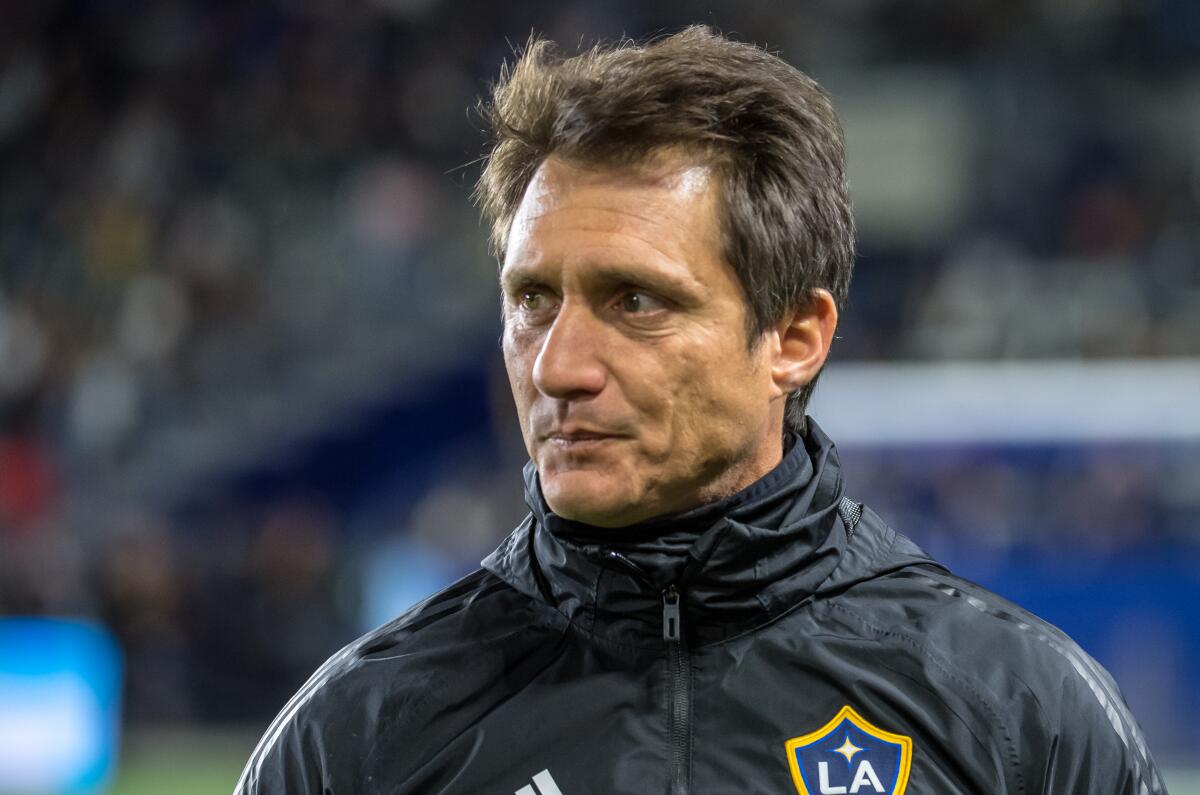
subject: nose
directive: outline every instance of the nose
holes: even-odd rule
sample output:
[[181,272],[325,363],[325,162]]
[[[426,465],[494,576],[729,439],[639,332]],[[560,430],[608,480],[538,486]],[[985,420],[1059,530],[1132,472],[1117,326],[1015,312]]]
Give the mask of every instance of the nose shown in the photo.
[[560,308],[549,330],[543,338],[533,369],[533,383],[542,394],[557,399],[578,399],[597,394],[605,387],[607,371],[599,354],[603,343],[600,328],[588,307],[567,300]]

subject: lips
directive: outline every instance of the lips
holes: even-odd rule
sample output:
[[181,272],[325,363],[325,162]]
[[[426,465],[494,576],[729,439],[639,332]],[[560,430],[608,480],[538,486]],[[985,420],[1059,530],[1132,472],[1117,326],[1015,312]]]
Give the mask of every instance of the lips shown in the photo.
[[581,417],[565,417],[535,416],[530,419],[537,438],[543,441],[563,441],[568,442],[591,441],[626,435],[617,430],[610,430],[610,423],[592,423]]
[[592,441],[614,438],[616,435],[593,431],[575,431],[571,432],[561,431],[555,431],[547,435],[546,439],[550,441],[557,441],[569,443]]
[[571,423],[551,428],[541,435],[542,442],[560,450],[582,451],[600,447],[606,443],[623,437],[624,435],[603,430],[593,426]]

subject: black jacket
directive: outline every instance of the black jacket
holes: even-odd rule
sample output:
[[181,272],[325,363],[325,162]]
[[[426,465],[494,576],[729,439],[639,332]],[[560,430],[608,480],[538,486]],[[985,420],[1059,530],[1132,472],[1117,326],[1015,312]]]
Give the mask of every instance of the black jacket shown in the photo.
[[271,725],[247,765],[235,795],[459,794],[518,795],[829,793],[1165,793],[1138,727],[1110,676],[1063,633],[989,591],[950,574],[869,510],[845,498],[834,446],[810,420],[809,431],[764,478],[728,500],[620,531],[602,531],[558,518],[544,504],[532,465],[525,470],[530,515],[477,571],[341,651],[320,668]]

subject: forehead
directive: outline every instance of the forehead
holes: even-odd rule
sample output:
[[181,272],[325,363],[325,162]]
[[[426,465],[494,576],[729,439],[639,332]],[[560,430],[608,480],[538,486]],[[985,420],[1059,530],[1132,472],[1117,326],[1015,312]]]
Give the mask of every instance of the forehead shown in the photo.
[[510,226],[503,270],[534,264],[548,255],[556,260],[587,253],[593,256],[606,250],[613,256],[630,256],[639,252],[651,261],[661,258],[700,265],[696,260],[718,258],[717,182],[711,167],[677,155],[661,155],[637,167],[608,167],[581,165],[553,156],[542,162],[530,182]]

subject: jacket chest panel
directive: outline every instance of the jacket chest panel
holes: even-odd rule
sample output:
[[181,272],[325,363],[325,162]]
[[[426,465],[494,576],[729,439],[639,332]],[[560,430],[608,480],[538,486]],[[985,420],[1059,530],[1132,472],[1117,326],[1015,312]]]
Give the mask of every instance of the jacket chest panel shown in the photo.
[[[857,665],[852,640],[814,639],[797,646],[791,632],[777,638],[754,636],[729,644],[686,652],[684,661],[689,673],[686,779],[675,780],[671,662],[665,653],[660,659],[598,656],[582,644],[573,644],[522,690],[508,695],[451,740],[415,773],[376,792],[558,795],[537,787],[533,777],[546,770],[562,795],[675,793],[799,793],[788,742],[816,733],[848,705],[868,724],[867,734],[849,724],[815,741],[797,765],[810,794],[894,792],[898,773],[882,755],[889,734],[910,740],[905,792],[997,792],[1001,776],[978,751],[962,752],[978,743],[950,719],[934,691]],[[881,743],[872,747],[869,729],[879,730]]]

